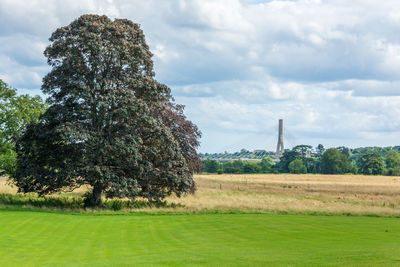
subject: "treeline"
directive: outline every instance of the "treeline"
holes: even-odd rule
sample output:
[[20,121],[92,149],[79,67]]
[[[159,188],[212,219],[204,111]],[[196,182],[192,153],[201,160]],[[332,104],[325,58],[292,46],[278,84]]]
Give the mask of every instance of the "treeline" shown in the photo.
[[330,148],[325,150],[322,144],[314,148],[308,145],[299,145],[290,150],[286,150],[276,164],[272,157],[268,155],[258,162],[237,160],[233,161],[220,162],[213,160],[207,159],[203,161],[203,171],[209,173],[311,173],[334,174],[343,174],[347,173],[371,175],[400,175],[400,146],[383,148],[377,147],[370,147],[351,149],[344,147]]
[[218,174],[227,173],[277,173],[279,172],[275,169],[275,165],[271,157],[265,157],[260,161],[256,162],[250,161],[244,161],[240,160],[220,162],[215,160],[207,159],[203,161],[203,171],[209,173],[220,173]]
[[239,152],[229,153],[225,151],[224,153],[200,153],[200,156],[204,158],[205,159],[210,159],[220,161],[230,160],[249,159],[261,159],[267,156],[273,156],[274,152],[264,150],[260,150],[250,151],[245,149],[241,149]]

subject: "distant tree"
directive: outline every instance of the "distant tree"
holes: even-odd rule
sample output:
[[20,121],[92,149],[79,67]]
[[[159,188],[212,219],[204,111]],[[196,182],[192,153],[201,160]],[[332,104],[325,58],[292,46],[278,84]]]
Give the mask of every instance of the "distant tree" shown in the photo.
[[321,144],[319,144],[316,148],[317,155],[322,156],[322,155],[325,151],[325,149],[323,145]]
[[315,169],[316,172],[317,170],[318,162],[318,158],[317,158],[312,155],[305,157],[301,159],[306,168],[308,173],[313,173]]
[[203,161],[203,169],[205,172],[212,173],[216,173],[218,171],[219,167],[219,163],[217,161],[209,159],[205,159],[207,160]]
[[290,150],[286,150],[280,158],[280,160],[278,164],[279,171],[285,173],[290,172],[289,168],[289,164],[296,159],[298,159],[302,156],[301,155],[298,151]]
[[243,173],[255,173],[254,166],[252,164],[248,162],[244,162],[243,167]]
[[0,79],[0,175],[6,174],[10,176],[14,174],[17,162],[15,149],[15,141],[28,124],[38,121],[39,115],[46,110],[47,106],[39,96],[33,97],[25,94],[23,95],[18,95],[16,90],[10,87]]
[[261,172],[266,173],[271,173],[273,171],[272,169],[275,164],[270,156],[264,156],[262,160],[257,164],[260,166]]
[[337,149],[335,148],[330,148],[325,151],[322,156],[321,161],[321,169],[322,173],[327,174],[342,174],[350,171],[350,164],[351,164],[348,158]]
[[252,162],[246,161],[245,163],[244,161],[243,168],[243,173],[261,173],[261,168],[256,162]]
[[226,173],[235,173],[236,171],[232,163],[233,162],[224,162],[222,168],[223,172]]
[[321,171],[321,158],[325,150],[324,146],[321,144],[320,144],[315,148],[315,152],[313,155],[312,160],[313,158],[312,166],[309,167],[312,167],[312,173],[320,173]]
[[350,166],[350,172],[354,174],[357,174],[358,172],[358,168],[356,162],[357,161],[352,160]]
[[297,145],[299,146],[295,146],[292,150],[286,150],[281,157],[279,162],[278,165],[280,172],[290,172],[289,167],[289,165],[293,160],[298,159],[302,160],[303,164],[305,165],[308,172],[312,172],[314,168],[315,163],[315,159],[312,156],[312,146],[306,145]]
[[[160,113],[166,108],[162,104],[171,99],[170,89],[154,79],[152,56],[139,25],[125,19],[116,19],[112,22],[107,16],[83,15],[67,26],[57,29],[50,38],[51,44],[45,49],[45,55],[52,69],[43,79],[42,91],[49,96],[48,100],[49,106],[39,122],[30,124],[16,144],[18,158],[16,174],[14,178],[20,192],[36,192],[43,195],[87,185],[91,186],[92,194],[86,199],[88,204],[98,206],[102,205],[102,196],[134,199],[138,196],[146,198],[150,201],[158,201],[173,193],[179,196],[194,189],[194,182],[186,160],[182,153],[179,141],[175,139],[172,128],[167,126]],[[177,111],[172,107],[172,113]]]
[[243,161],[239,160],[236,160],[232,162],[232,165],[234,169],[234,173],[239,173],[243,172],[243,165],[244,165]]
[[350,157],[350,149],[346,147],[342,146],[338,147],[337,146],[338,151],[344,155],[348,158]]
[[312,146],[308,145],[300,145],[293,147],[293,149],[291,150],[298,152],[302,158],[304,158],[310,156],[312,153]]
[[317,166],[318,165],[314,165],[312,172],[314,174],[318,173]]
[[399,176],[400,174],[400,154],[398,151],[394,150],[389,150],[385,158],[386,165],[387,171],[386,175],[394,175]]
[[395,150],[390,150],[386,156],[385,160],[386,162],[386,167],[389,168],[399,168],[400,166],[400,153]]
[[385,170],[384,162],[383,161],[382,156],[376,151],[372,151],[374,152],[366,152],[360,156],[358,164],[359,166],[359,172],[363,174],[370,175],[378,175],[382,174]]
[[294,159],[289,165],[289,167],[290,173],[299,174],[303,174],[307,173],[307,170],[302,161],[303,160],[298,159]]

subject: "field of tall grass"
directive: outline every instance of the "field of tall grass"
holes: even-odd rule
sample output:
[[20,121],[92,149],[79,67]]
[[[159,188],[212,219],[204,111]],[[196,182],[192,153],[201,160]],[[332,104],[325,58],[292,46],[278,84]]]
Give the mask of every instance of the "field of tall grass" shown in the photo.
[[272,174],[270,175],[196,175],[198,190],[195,195],[190,195],[180,199],[170,197],[169,201],[181,204],[190,209],[196,210],[213,209],[221,209],[286,212],[305,213],[315,212],[338,213],[387,215],[400,216],[400,177],[378,176],[346,175],[318,175]]
[[[139,200],[135,203],[116,200],[106,200],[106,207],[115,210],[125,209],[134,210],[156,210],[180,212],[207,212],[211,211],[226,212],[254,212],[301,213],[344,214],[386,216],[400,216],[400,177],[349,175],[307,175],[281,174],[225,175],[195,175],[197,190],[194,195],[187,195],[180,198],[173,196],[167,198],[167,203],[158,206],[150,205],[143,200]],[[0,205],[12,205],[42,207],[59,207],[64,203],[68,203],[65,208],[76,209],[82,208],[82,196],[89,188],[82,188],[72,192],[59,194],[39,200],[35,195],[16,195],[17,189],[3,178],[0,181]]]

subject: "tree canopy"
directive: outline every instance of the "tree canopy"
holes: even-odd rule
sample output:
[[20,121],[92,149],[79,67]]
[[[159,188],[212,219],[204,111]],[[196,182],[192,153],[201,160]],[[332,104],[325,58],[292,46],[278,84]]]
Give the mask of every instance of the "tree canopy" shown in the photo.
[[199,155],[195,149],[200,145],[199,138],[201,137],[201,133],[195,124],[187,120],[184,114],[184,106],[173,103],[170,101],[165,101],[164,104],[164,109],[162,110],[161,117],[164,124],[171,129],[171,133],[179,144],[182,154],[187,161],[188,167],[191,172],[200,172],[202,169],[202,163]]
[[361,173],[369,175],[370,174],[376,175],[383,174],[385,170],[385,168],[382,156],[376,151],[372,151],[374,152],[366,152],[362,154],[358,161],[359,168]]
[[322,173],[329,174],[342,174],[350,171],[351,167],[351,163],[349,159],[342,153],[337,149],[335,148],[331,148],[326,150],[323,154],[321,158],[321,169]]
[[21,95],[18,95],[16,89],[11,88],[4,82],[0,79],[0,175],[5,174],[12,176],[15,170],[16,160],[16,154],[14,150],[16,140],[22,131],[29,123],[37,121],[40,114],[44,112],[47,106],[39,96],[33,97],[25,94]]
[[278,165],[281,172],[290,172],[289,165],[291,162],[297,159],[300,159],[306,168],[307,172],[316,172],[316,159],[313,154],[314,154],[313,151],[312,146],[308,145],[299,145],[292,148],[294,149],[291,150],[286,150],[280,158],[280,161]]
[[108,197],[127,197],[133,199],[139,195],[153,201],[159,201],[173,192],[179,196],[194,189],[192,170],[196,167],[189,165],[197,160],[195,151],[200,133],[195,125],[185,119],[182,106],[171,103],[170,88],[154,80],[152,56],[143,33],[138,24],[125,19],[110,20],[107,16],[83,15],[67,26],[57,29],[50,37],[51,44],[44,51],[52,70],[43,79],[42,91],[48,95],[49,108],[41,117],[39,122],[31,124],[17,143],[18,162],[15,180],[20,192],[37,192],[42,195],[64,190],[70,190],[86,184],[93,187],[91,199],[93,205],[101,205],[101,196],[103,192]]
[[386,162],[386,167],[389,168],[400,168],[400,153],[395,150],[390,150],[386,156],[385,160]]
[[385,159],[387,171],[388,176],[389,175],[400,175],[400,153],[399,153],[395,150],[390,150],[386,156]]

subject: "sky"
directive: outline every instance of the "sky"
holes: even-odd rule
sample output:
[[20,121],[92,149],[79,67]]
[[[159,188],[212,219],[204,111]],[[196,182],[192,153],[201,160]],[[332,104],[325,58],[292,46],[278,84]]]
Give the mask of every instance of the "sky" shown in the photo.
[[43,53],[51,33],[59,27],[67,25],[82,14],[104,14],[112,18],[127,18],[141,25],[152,53],[157,80],[169,86],[177,103],[186,105],[185,113],[202,131],[200,152],[234,152],[244,148],[250,150],[258,149],[275,150],[277,142],[278,119],[284,119],[284,145],[289,148],[299,144],[358,147],[363,146],[391,146],[400,144],[400,2],[396,0],[325,0],[272,1],[250,0],[96,0],[25,0],[0,0],[0,78],[21,93],[38,94],[45,97],[40,90],[42,78],[49,70]]

